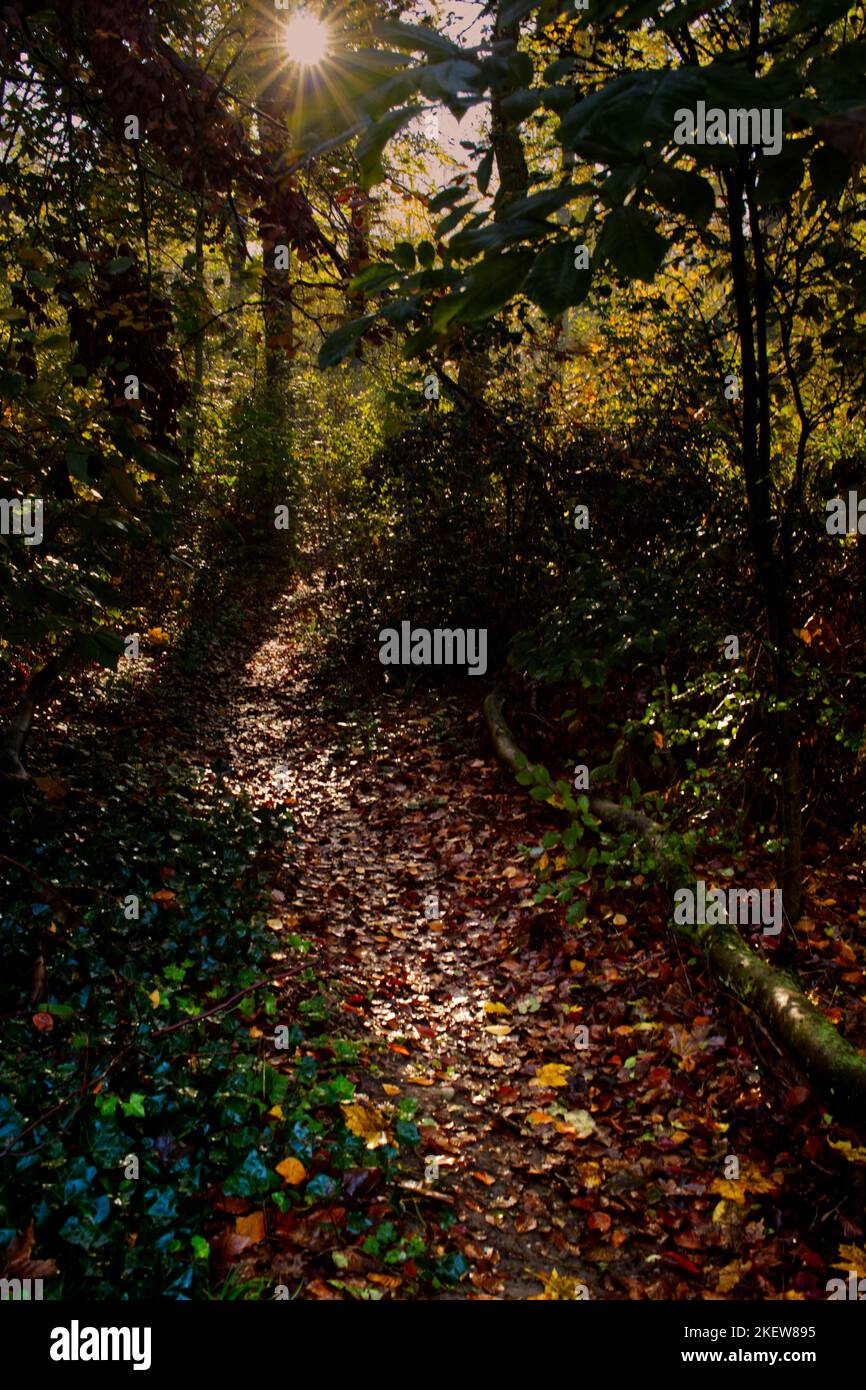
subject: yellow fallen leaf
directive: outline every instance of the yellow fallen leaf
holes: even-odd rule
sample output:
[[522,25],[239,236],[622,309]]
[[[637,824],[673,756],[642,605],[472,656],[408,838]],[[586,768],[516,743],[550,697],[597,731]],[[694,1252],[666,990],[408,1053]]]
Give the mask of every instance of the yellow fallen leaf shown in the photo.
[[615,915],[613,918],[613,926],[620,927],[627,925],[628,920],[626,916],[620,913]]
[[288,1157],[276,1165],[276,1171],[288,1184],[293,1186],[298,1184],[306,1178],[306,1171],[303,1165],[297,1158]]
[[382,1083],[382,1088],[386,1095],[393,1097],[400,1094],[400,1088],[395,1085],[387,1083]]
[[350,1132],[365,1140],[367,1149],[373,1149],[390,1142],[390,1137],[384,1117],[374,1106],[356,1103],[343,1103],[342,1108],[345,1122]]
[[722,1294],[730,1292],[751,1269],[751,1261],[742,1262],[735,1261],[721,1269],[715,1288],[715,1292]]
[[832,1267],[842,1270],[855,1272],[858,1279],[866,1277],[866,1250],[853,1244],[840,1246],[838,1251],[839,1259]]
[[534,1110],[527,1115],[527,1122],[533,1125],[549,1125],[554,1123],[553,1117],[545,1112],[537,1110]]
[[739,1178],[732,1180],[716,1177],[707,1190],[738,1204],[745,1204],[749,1193],[758,1194],[775,1192],[780,1184],[773,1174],[767,1178],[753,1163],[743,1164]]
[[569,1068],[567,1064],[556,1064],[552,1063],[541,1067],[529,1084],[535,1087],[563,1087],[567,1085]]
[[486,1001],[483,1005],[484,1012],[488,1014],[503,1014],[509,1012],[508,1008],[503,1003]]
[[570,960],[570,968],[572,973],[582,973],[586,968],[586,962],[574,959]]
[[156,645],[165,645],[169,643],[170,638],[163,628],[159,627],[148,629],[148,638]]
[[160,994],[158,989],[156,989],[147,995],[154,1008],[158,1007],[160,1000]]
[[529,1296],[529,1301],[556,1301],[582,1299],[588,1298],[588,1290],[574,1278],[570,1276],[562,1275],[554,1268],[548,1276],[540,1276],[543,1286],[543,1290],[541,1294]]
[[277,1119],[284,1119],[284,1116],[281,1105],[277,1104],[270,1108],[267,1113],[270,1116]]
[[841,1152],[848,1161],[866,1163],[866,1148],[860,1147],[855,1147],[848,1141],[828,1141],[831,1148]]
[[248,1037],[255,1039],[260,1038],[264,1036],[263,1031],[253,1024],[248,1031]]
[[485,1032],[493,1036],[501,1038],[509,1035],[513,1031],[509,1025],[490,1025],[485,1028]]

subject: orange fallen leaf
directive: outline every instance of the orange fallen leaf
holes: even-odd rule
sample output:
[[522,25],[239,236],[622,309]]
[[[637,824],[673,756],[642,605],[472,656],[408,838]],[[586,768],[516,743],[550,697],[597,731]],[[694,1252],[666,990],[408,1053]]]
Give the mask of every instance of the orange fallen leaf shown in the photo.
[[235,1221],[235,1229],[238,1235],[248,1237],[253,1244],[257,1243],[264,1239],[266,1232],[264,1216],[261,1212],[255,1212],[250,1215],[237,1217]]
[[53,1028],[54,1024],[52,1015],[47,1012],[40,1012],[32,1015],[32,1021],[35,1027],[41,1032],[49,1031]]
[[177,895],[174,891],[166,889],[160,889],[152,894],[152,900],[158,902],[160,905],[167,906],[175,900]]
[[471,1176],[477,1181],[487,1186],[491,1186],[496,1182],[496,1178],[492,1175],[479,1170],[477,1171],[472,1171]]
[[290,1185],[297,1185],[305,1179],[306,1173],[304,1166],[297,1158],[288,1157],[276,1165],[275,1171]]
[[534,1125],[549,1125],[554,1123],[553,1117],[544,1111],[534,1110],[527,1115],[527,1122]]

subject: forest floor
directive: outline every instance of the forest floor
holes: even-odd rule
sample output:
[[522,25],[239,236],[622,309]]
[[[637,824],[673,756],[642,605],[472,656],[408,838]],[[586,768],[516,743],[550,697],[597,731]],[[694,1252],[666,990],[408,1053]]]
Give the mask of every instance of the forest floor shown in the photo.
[[[863,1264],[865,1154],[855,1133],[827,1120],[817,1099],[741,1007],[717,992],[701,962],[687,961],[665,928],[669,908],[662,892],[643,880],[593,899],[587,920],[569,928],[556,904],[535,905],[530,848],[550,829],[550,809],[530,800],[494,759],[480,711],[484,690],[409,693],[384,689],[362,696],[329,673],[317,615],[333,597],[301,581],[290,591],[249,607],[237,635],[210,651],[204,667],[181,693],[168,667],[152,689],[151,717],[179,755],[204,764],[217,756],[229,764],[228,780],[262,806],[289,805],[296,824],[291,871],[273,879],[275,953],[288,933],[307,937],[333,1029],[356,1044],[347,1072],[356,1088],[348,1114],[373,1151],[389,1137],[398,1114],[414,1116],[421,1143],[399,1151],[398,1172],[386,1194],[373,1167],[342,1175],[341,1194],[324,1209],[272,1222],[258,1249],[246,1252],[245,1272],[274,1280],[291,1270],[302,1298],[826,1298],[826,1281]],[[457,1251],[459,1282],[418,1290],[414,1258],[387,1259],[344,1224],[357,1199],[381,1217],[397,1210],[437,1253]],[[824,912],[820,929],[807,919],[800,927],[801,966],[815,972],[863,981],[863,966]],[[829,912],[854,895],[828,871],[819,888]],[[290,1019],[298,1004],[297,987],[286,985],[277,1016]],[[277,1054],[277,1064],[291,1071],[299,1058]],[[859,896],[848,911],[858,923],[865,907]]]

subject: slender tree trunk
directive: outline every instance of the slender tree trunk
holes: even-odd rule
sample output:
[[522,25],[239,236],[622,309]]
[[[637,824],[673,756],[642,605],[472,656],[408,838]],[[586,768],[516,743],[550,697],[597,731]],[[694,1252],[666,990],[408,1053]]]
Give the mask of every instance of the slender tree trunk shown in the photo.
[[[743,150],[737,170],[725,178],[734,294],[739,334],[742,379],[741,454],[746,489],[749,532],[764,603],[770,648],[774,707],[772,714],[780,780],[779,801],[780,828],[785,841],[782,890],[786,915],[792,924],[800,917],[802,892],[801,795],[798,731],[794,705],[795,693],[790,667],[787,579],[776,553],[771,490],[771,424],[767,346],[768,281],[755,202],[751,195],[754,173],[748,163],[749,153]],[[751,276],[743,222],[748,214],[755,270]]]

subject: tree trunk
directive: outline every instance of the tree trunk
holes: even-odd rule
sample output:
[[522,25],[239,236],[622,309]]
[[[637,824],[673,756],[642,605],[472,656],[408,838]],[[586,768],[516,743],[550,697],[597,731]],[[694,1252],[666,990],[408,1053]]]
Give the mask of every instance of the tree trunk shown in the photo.
[[[800,916],[802,895],[801,844],[802,840],[799,741],[794,701],[795,693],[790,669],[788,596],[789,580],[776,554],[771,489],[771,408],[767,342],[768,285],[758,210],[753,194],[754,174],[744,150],[738,168],[725,179],[734,296],[739,334],[742,381],[741,449],[746,492],[749,531],[765,609],[771,661],[774,704],[772,717],[780,780],[779,811],[780,829],[785,842],[783,873],[783,904],[788,923],[794,924]],[[753,248],[753,275],[750,270],[743,224],[747,215]]]
[[26,786],[32,779],[23,764],[24,749],[37,705],[47,694],[70,659],[71,652],[62,652],[48,661],[30,680],[22,697],[0,737],[0,784],[4,784],[9,789]]

